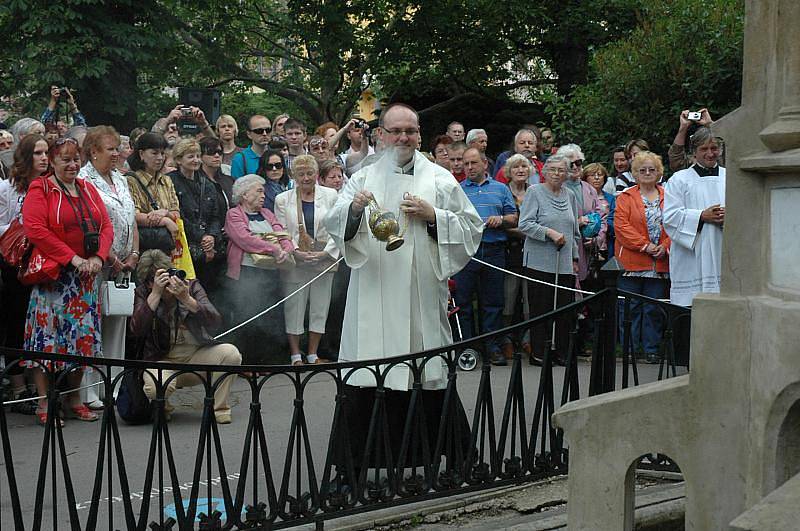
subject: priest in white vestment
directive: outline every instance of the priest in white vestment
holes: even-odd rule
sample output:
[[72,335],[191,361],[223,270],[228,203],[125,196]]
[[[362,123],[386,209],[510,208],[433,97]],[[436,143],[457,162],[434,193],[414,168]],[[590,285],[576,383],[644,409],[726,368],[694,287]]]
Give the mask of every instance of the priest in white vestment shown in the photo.
[[690,307],[694,296],[699,293],[719,293],[720,285],[722,242],[725,211],[725,169],[718,164],[721,145],[708,128],[700,128],[692,137],[692,148],[696,162],[689,168],[676,173],[666,182],[663,215],[663,224],[673,243],[670,250],[670,278],[671,282],[670,299],[673,304]]
[[[326,220],[328,231],[352,270],[345,309],[339,360],[346,361],[381,359],[439,347],[452,343],[452,336],[447,316],[448,278],[459,271],[468,263],[480,244],[484,223],[452,175],[416,151],[419,128],[416,112],[404,105],[392,105],[382,113],[379,133],[386,148],[379,161],[354,174],[340,193],[337,203]],[[367,226],[372,197],[380,207],[397,215],[405,244],[395,250],[387,251],[385,242],[378,241]],[[443,389],[446,385],[447,372],[443,361],[435,358],[425,366],[422,380],[424,389]],[[406,365],[399,365],[390,370],[385,381],[386,387],[398,391],[409,390],[414,378]],[[345,383],[354,386],[376,387],[376,380],[368,371],[359,370],[351,373]]]

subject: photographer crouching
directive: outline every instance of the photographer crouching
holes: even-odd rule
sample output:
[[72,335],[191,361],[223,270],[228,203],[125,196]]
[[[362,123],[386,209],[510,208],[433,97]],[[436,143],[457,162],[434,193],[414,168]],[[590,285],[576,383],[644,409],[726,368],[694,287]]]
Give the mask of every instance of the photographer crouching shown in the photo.
[[[215,329],[221,322],[220,314],[210,302],[204,289],[197,280],[185,280],[185,272],[173,268],[170,258],[162,251],[153,249],[143,253],[137,268],[138,286],[135,293],[134,311],[130,325],[132,335],[144,342],[142,356],[143,360],[173,363],[227,365],[241,365],[241,355],[234,345],[215,341],[209,331]],[[231,413],[228,398],[232,377],[228,375],[217,388],[214,397],[214,411],[218,425],[231,423]],[[201,384],[202,380],[195,374],[183,374],[169,382],[164,394],[167,399],[177,388]],[[156,396],[158,373],[151,369],[144,374],[144,392],[152,401]],[[176,371],[164,370],[160,373],[163,383]],[[167,402],[165,410],[168,420],[174,408]],[[223,373],[213,373],[213,384]]]

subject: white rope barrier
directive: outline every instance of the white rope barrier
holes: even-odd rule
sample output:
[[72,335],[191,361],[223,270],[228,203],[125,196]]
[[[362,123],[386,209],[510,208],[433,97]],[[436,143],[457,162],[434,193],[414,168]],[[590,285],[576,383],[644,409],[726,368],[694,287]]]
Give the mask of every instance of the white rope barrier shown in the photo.
[[[37,396],[23,399],[19,399],[8,401],[2,403],[3,406],[17,404],[32,401],[48,398],[45,396]],[[60,391],[58,395],[67,394],[83,390],[95,386],[103,384],[103,381],[90,384],[65,391]]]
[[570,291],[586,295],[593,295],[597,293],[581,290],[575,288],[571,288],[550,283],[540,280],[531,278],[502,268],[473,257],[472,260],[483,265],[487,266],[505,273],[522,279],[528,281],[545,285],[559,289]]
[[331,270],[343,260],[342,256],[336,261],[308,282],[273,305],[243,322],[233,327],[226,331],[219,334],[212,339],[216,340],[229,334],[268,313],[282,304],[295,295],[303,290]]
[[[555,288],[556,290],[560,289],[582,294],[585,295],[595,295],[597,292],[586,291],[578,289],[561,286],[544,281],[525,276],[489,263],[473,257],[472,260],[489,267],[524,280],[549,286]],[[655,299],[661,302],[669,303],[670,299]],[[618,299],[624,300],[627,297],[621,296],[617,296]]]

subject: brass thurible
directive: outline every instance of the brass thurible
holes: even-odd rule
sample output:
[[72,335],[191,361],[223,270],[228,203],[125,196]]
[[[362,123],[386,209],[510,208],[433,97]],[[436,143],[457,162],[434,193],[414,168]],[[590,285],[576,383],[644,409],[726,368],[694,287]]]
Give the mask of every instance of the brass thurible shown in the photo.
[[368,225],[374,237],[378,240],[386,243],[386,250],[391,251],[395,250],[402,246],[404,242],[403,235],[405,231],[405,226],[401,232],[397,216],[392,212],[382,209],[374,198],[369,201],[370,212],[368,220]]

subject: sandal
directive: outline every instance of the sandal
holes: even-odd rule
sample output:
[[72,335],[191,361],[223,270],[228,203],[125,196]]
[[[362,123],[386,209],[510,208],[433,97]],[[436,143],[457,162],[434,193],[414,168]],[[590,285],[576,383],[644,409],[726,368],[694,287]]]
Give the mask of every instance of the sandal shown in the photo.
[[73,418],[83,421],[87,421],[89,422],[98,420],[98,415],[92,411],[84,404],[81,404],[76,406],[71,407],[69,410]]
[[[46,410],[38,410],[34,413],[38,418],[40,424],[44,426],[48,423],[48,415]],[[59,427],[63,428],[65,425],[64,419],[58,418],[57,419],[59,423]]]

